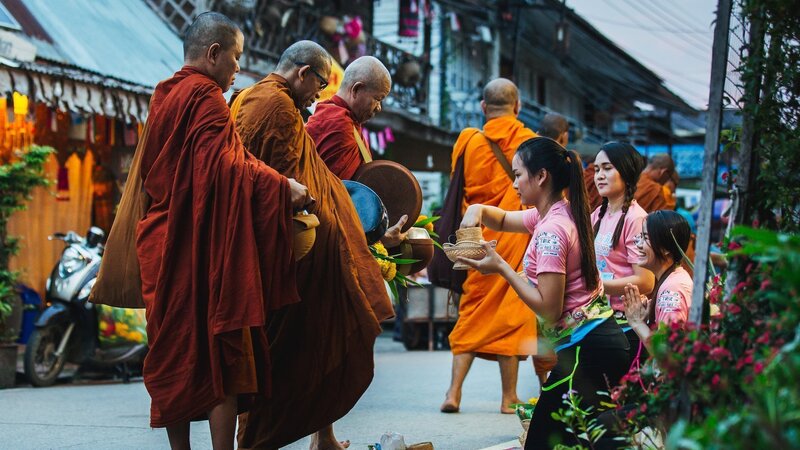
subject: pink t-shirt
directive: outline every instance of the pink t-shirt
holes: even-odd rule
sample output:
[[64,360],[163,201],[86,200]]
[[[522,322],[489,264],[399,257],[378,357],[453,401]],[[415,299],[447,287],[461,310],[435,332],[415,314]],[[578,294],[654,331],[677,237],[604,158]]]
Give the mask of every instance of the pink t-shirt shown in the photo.
[[552,206],[544,217],[540,217],[538,210],[532,209],[524,211],[523,223],[533,236],[528,246],[523,262],[523,267],[528,278],[533,284],[538,286],[538,275],[544,273],[557,273],[566,275],[566,285],[563,312],[567,312],[587,304],[598,295],[602,288],[601,282],[595,291],[590,291],[585,287],[582,275],[580,256],[580,245],[578,239],[578,232],[570,212],[569,205],[566,200],[561,200]]
[[668,324],[675,322],[684,322],[688,320],[689,306],[691,302],[693,286],[693,280],[683,267],[679,267],[674,270],[660,286],[655,301],[655,316],[657,324],[661,322]]
[[[632,265],[638,262],[638,250],[635,243],[637,237],[642,231],[642,225],[647,215],[646,211],[633,200],[625,217],[621,234],[616,247],[612,248],[612,239],[618,221],[622,214],[621,210],[614,213],[606,213],[600,223],[599,229],[594,241],[597,267],[603,281],[622,278],[633,275]],[[619,296],[612,296],[611,305],[614,310],[624,311],[624,306],[622,300]],[[593,226],[598,221],[600,208],[598,208],[592,213],[591,222]]]

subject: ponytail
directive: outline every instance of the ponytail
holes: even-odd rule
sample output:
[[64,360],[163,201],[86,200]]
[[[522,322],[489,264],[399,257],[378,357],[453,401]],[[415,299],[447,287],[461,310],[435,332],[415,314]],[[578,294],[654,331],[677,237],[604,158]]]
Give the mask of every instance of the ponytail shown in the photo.
[[588,201],[588,196],[583,178],[583,167],[579,156],[575,151],[566,150],[566,160],[569,166],[569,182],[568,186],[570,208],[578,233],[578,240],[581,250],[581,268],[585,285],[588,290],[594,290],[598,285],[598,275],[595,258],[595,253]]

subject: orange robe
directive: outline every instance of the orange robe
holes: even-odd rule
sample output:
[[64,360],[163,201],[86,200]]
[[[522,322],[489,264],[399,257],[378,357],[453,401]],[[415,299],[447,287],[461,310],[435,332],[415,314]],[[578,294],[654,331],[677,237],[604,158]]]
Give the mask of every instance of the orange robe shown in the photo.
[[145,305],[150,349],[144,361],[144,383],[151,397],[151,427],[162,427],[198,418],[223,401],[226,395],[258,392],[269,395],[269,358],[265,325],[270,311],[298,301],[291,250],[291,197],[288,181],[244,150],[219,87],[212,79],[188,65],[156,87],[151,103],[147,136],[141,147],[141,176],[144,189],[151,201],[137,227],[136,249],[141,271],[142,297]]
[[256,448],[278,448],[330,425],[349,411],[368,387],[373,377],[373,345],[381,330],[379,322],[395,315],[378,266],[368,247],[356,211],[342,182],[325,166],[304,126],[300,112],[291,100],[287,80],[276,74],[271,74],[234,101],[234,110],[240,104],[236,125],[248,150],[283,174],[307,186],[316,203],[308,211],[318,216],[320,224],[316,231],[316,241],[309,254],[297,263],[297,286],[302,302],[289,307],[269,325],[273,366],[272,380],[275,387],[272,398],[255,404],[240,425],[239,446]]
[[[453,354],[472,353],[491,359],[496,355],[521,356],[536,354],[537,321],[534,312],[520,300],[517,294],[504,279],[498,276],[485,276],[471,269],[463,285],[464,291],[459,304],[459,318],[449,338]],[[466,128],[459,136],[452,154],[453,169],[458,158],[464,153],[465,192],[464,197],[464,210],[470,204],[486,204],[513,211],[523,209],[510,179],[496,158],[487,140],[479,135],[469,138],[478,130]],[[497,143],[510,163],[520,143],[538,136],[512,115],[489,120],[482,129],[487,137]],[[484,228],[483,235],[486,241],[497,240],[496,251],[517,271],[522,270],[522,260],[531,236],[526,233],[503,233]]]
[[639,179],[634,197],[639,205],[648,213],[659,210],[668,209],[668,204],[662,188],[663,186],[646,175],[642,174]]

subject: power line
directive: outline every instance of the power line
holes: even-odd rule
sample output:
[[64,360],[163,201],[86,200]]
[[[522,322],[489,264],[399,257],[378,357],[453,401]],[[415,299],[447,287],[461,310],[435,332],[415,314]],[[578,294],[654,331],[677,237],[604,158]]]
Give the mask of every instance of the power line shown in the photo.
[[711,31],[704,31],[681,28],[657,28],[633,24],[627,22],[604,18],[597,17],[593,17],[586,15],[585,17],[593,21],[608,23],[628,28],[640,29],[641,30],[653,32],[676,34],[674,33],[689,34],[698,34],[707,35],[711,33]]
[[[666,44],[671,46],[681,51],[686,53],[688,56],[692,56],[697,59],[701,61],[709,61],[709,55],[702,55],[695,53],[689,50],[697,50],[695,45],[691,43],[689,49],[675,45],[675,43],[671,41],[667,41]],[[630,14],[627,10],[620,8],[615,2],[606,0],[606,3],[610,6],[615,9],[621,14],[627,17],[635,23],[638,19]]]
[[[658,15],[643,7],[636,1],[628,0],[623,0],[629,5],[637,11],[650,19],[654,23],[658,25],[665,25],[664,19]],[[694,35],[688,35],[678,34],[674,36],[693,47],[698,47],[710,50],[710,44],[699,39]]]
[[[667,9],[661,1],[653,0],[647,0],[653,5],[660,10],[661,10],[664,15],[669,18],[675,23],[681,26],[692,23],[694,20],[692,15],[688,12],[677,6],[674,2],[670,2],[671,11]],[[672,12],[682,11],[685,15],[682,17],[678,17],[678,15]],[[712,34],[713,32],[709,24],[705,34]]]

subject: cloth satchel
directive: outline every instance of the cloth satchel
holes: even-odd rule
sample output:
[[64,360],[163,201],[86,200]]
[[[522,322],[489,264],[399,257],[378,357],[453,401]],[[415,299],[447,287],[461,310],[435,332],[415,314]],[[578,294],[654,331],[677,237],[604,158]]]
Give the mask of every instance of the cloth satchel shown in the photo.
[[147,139],[149,127],[146,123],[139,139],[128,174],[126,184],[118,208],[118,212],[110,230],[96,282],[88,298],[92,303],[124,308],[145,308],[142,294],[140,269],[136,247],[136,239],[137,225],[148,209],[151,200],[144,190],[141,175],[141,161],[144,145]]
[[[457,160],[440,215],[440,219],[434,223],[434,231],[446,241],[452,236],[459,227],[463,217],[462,210],[465,184],[464,163],[464,152]],[[433,285],[445,288],[459,294],[463,294],[463,284],[466,279],[467,271],[453,269],[453,262],[449,260],[441,249],[435,248],[433,257],[428,267],[428,278]],[[511,166],[499,146],[487,137],[479,129],[469,137],[465,146],[478,134],[482,135],[488,142],[496,158],[513,183],[514,178]]]

